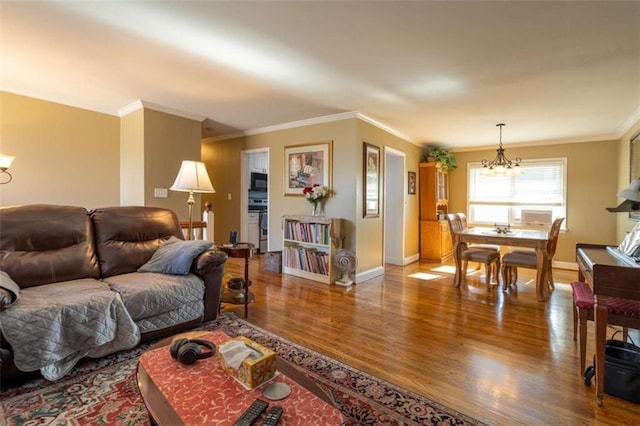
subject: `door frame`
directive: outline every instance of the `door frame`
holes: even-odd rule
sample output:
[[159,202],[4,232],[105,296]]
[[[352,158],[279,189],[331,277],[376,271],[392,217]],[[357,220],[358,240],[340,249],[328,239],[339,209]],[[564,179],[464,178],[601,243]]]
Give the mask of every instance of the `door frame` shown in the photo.
[[[383,247],[384,251],[383,258],[384,263],[400,265],[404,265],[405,253],[406,214],[407,204],[407,176],[406,153],[386,146],[385,145],[384,150],[385,159],[384,164],[384,202],[383,207],[384,211],[383,220]],[[399,248],[398,246],[391,253],[387,244],[390,240],[388,236],[392,230],[391,225],[396,225],[400,220],[400,224],[398,228],[394,226],[393,230],[400,228]],[[388,209],[388,205],[397,205],[400,201],[402,207],[398,213],[396,209]],[[391,156],[401,159],[401,166],[397,167],[395,161],[388,161]],[[398,182],[401,182],[399,189]],[[388,187],[393,184],[393,188]],[[393,214],[389,213],[393,210]]]
[[[241,212],[240,237],[240,241],[248,241],[248,193],[251,183],[250,181],[249,156],[253,154],[266,152],[267,156],[267,172],[269,175],[269,167],[270,163],[269,156],[269,147],[263,148],[249,149],[241,151],[241,185],[240,206]],[[270,205],[271,188],[271,179],[268,179],[267,191],[268,193],[268,204]],[[269,211],[267,211],[267,220],[269,220]],[[267,238],[267,252],[269,245],[269,241]]]

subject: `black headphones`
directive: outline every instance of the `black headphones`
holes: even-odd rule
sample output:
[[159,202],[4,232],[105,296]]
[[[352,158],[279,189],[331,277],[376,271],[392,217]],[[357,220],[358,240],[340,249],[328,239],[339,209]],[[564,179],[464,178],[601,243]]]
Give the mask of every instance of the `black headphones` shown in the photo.
[[[170,349],[170,353],[173,358],[186,365],[190,365],[194,363],[198,360],[210,357],[216,352],[216,346],[211,342],[199,339],[193,339],[179,338],[172,342]],[[209,348],[203,352],[202,347]]]

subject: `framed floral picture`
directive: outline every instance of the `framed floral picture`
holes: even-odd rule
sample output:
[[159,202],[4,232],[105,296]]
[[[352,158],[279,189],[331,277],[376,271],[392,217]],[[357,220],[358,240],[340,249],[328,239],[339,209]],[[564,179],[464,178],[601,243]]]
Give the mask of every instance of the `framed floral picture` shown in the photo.
[[285,191],[285,196],[303,196],[303,191],[305,187],[312,187],[315,185],[325,186],[330,192],[331,188],[332,146],[332,141],[318,143],[286,146],[284,147],[285,179],[284,185]]
[[363,218],[378,217],[380,210],[380,148],[374,145],[364,142],[363,151],[363,169],[364,173],[363,180],[364,187],[363,196]]

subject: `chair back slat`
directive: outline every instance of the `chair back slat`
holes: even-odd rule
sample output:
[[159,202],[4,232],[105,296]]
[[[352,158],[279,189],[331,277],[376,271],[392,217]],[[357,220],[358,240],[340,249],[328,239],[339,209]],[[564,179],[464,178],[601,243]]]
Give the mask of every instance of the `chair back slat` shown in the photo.
[[564,221],[564,217],[560,217],[555,219],[553,223],[549,232],[549,238],[547,246],[547,251],[551,260],[553,258],[557,247],[557,243],[562,222]]

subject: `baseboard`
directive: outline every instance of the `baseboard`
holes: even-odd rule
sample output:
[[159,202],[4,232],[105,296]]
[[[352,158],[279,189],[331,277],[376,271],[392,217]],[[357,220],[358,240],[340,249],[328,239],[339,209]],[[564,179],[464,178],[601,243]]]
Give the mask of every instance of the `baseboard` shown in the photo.
[[363,282],[382,275],[384,274],[384,268],[385,267],[381,266],[356,274],[355,280],[357,284],[359,284]]
[[571,270],[578,271],[578,267],[577,263],[573,262],[552,261],[552,267],[555,268],[566,270]]
[[417,253],[413,255],[405,258],[404,261],[403,266],[405,266],[414,262],[419,261],[420,257],[420,255],[421,254]]
[[393,257],[389,257],[385,258],[385,264],[388,264],[401,266],[405,266],[409,264],[419,260],[420,256],[418,252],[417,254],[407,257],[400,259]]

